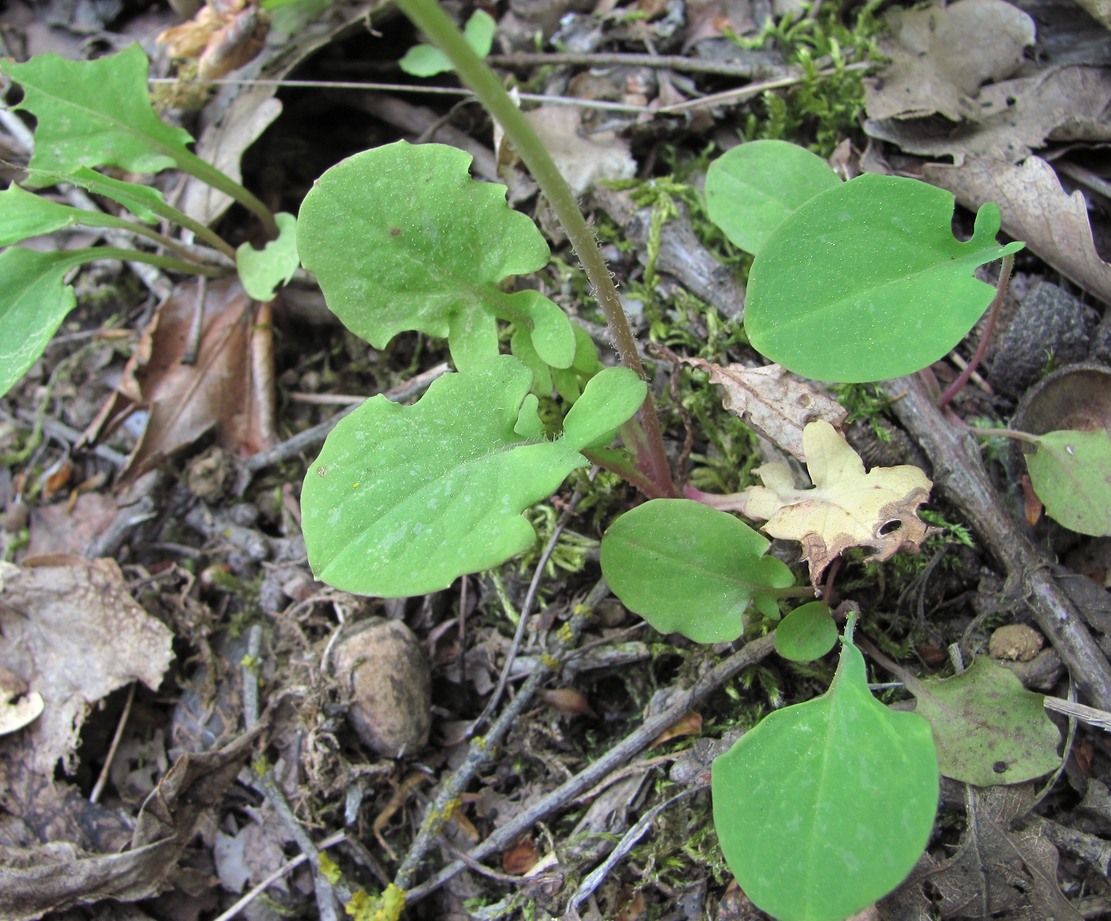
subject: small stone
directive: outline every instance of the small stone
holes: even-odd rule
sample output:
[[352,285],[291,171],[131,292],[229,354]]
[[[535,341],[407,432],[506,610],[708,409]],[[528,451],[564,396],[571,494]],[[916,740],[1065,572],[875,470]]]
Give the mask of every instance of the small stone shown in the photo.
[[428,743],[431,712],[431,679],[428,661],[412,631],[402,621],[374,618],[357,627],[337,644],[332,657],[334,673],[349,696],[348,720],[363,743],[379,755],[396,758],[419,751]]
[[989,639],[988,651],[992,658],[1024,662],[1032,660],[1040,651],[1044,643],[1043,636],[1028,625],[1020,624],[1013,624],[998,628]]

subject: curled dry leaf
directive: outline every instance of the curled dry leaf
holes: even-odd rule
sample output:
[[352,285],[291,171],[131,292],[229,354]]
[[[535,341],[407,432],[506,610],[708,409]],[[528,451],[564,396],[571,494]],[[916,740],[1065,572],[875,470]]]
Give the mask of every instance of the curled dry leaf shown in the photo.
[[963,206],[975,209],[988,200],[998,202],[1003,216],[1003,230],[1014,238],[1024,240],[1032,251],[1086,290],[1107,303],[1111,303],[1111,264],[1100,258],[1095,248],[1086,200],[1081,192],[1066,193],[1051,165],[1041,158],[1031,156],[1018,165],[996,160],[970,158],[961,166],[931,164],[924,167],[924,179],[952,192]]
[[158,43],[166,45],[170,54],[178,58],[194,58],[198,60],[197,77],[203,80],[219,79],[254,59],[263,48],[269,29],[269,15],[252,0],[209,0],[191,20],[163,31],[157,38]]
[[28,561],[20,568],[2,562],[3,587],[0,597],[0,629],[6,641],[0,648],[0,664],[17,675],[44,698],[45,712],[20,739],[22,749],[18,754],[26,770],[51,776],[60,758],[69,774],[76,768],[76,751],[81,727],[90,708],[113,691],[137,679],[154,691],[172,660],[172,632],[145,611],[128,595],[120,569],[111,559],[88,561],[74,557],[48,557]]
[[871,560],[885,561],[902,549],[916,552],[933,531],[917,516],[917,508],[928,500],[932,482],[915,466],[877,467],[866,473],[861,458],[828,422],[818,420],[806,426],[803,435],[805,457],[814,488],[796,488],[790,468],[782,464],[767,464],[755,469],[764,484],[745,490],[742,512],[750,518],[767,521],[762,530],[774,537],[799,541],[808,564],[812,584],[817,588],[824,570],[834,558],[850,547],[868,547],[874,550]]
[[709,374],[711,382],[723,388],[723,408],[741,419],[760,434],[800,460],[805,460],[803,445],[803,430],[808,423],[821,419],[835,426],[842,425],[848,412],[836,401],[810,383],[799,379],[778,364],[749,368],[736,364],[722,366],[697,358],[682,358],[682,362]]
[[28,688],[25,682],[6,668],[0,667],[0,735],[5,735],[16,731],[30,724],[42,713],[44,706],[42,696],[36,692],[28,693]]
[[[139,407],[150,410],[147,425],[120,478],[129,483],[215,428],[217,444],[239,457],[250,456],[273,441],[273,366],[269,306],[253,304],[235,279],[206,283],[199,289],[197,283],[181,284],[160,308],[126,367],[118,389],[85,436],[92,440],[120,423]],[[202,316],[195,360],[189,361],[198,307]]]

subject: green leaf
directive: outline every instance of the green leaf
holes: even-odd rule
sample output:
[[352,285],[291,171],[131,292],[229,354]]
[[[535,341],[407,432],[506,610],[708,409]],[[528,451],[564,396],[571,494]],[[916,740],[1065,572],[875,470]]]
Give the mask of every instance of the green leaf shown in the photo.
[[994,288],[972,277],[974,268],[1022,248],[1023,243],[996,244],[1001,221],[998,207],[988,202],[977,213],[973,238],[962,244],[950,232],[955,198],[950,193],[912,179],[865,174],[810,199],[778,226],[756,257],[749,278],[745,323],[751,344],[765,356],[806,377],[824,381],[861,382],[892,378],[915,372],[946,355],[967,334],[994,297]]
[[279,237],[267,243],[261,251],[244,242],[236,251],[238,274],[248,295],[256,301],[268,301],[272,299],[277,288],[287,284],[300,264],[297,251],[296,218],[291,214],[278,212],[275,216],[280,232]]
[[547,244],[531,220],[507,207],[504,186],[470,180],[470,155],[451,147],[400,142],[357,154],[325,172],[305,198],[298,220],[297,238],[302,264],[316,275],[330,308],[355,333],[381,349],[397,333],[412,329],[447,339],[460,370],[483,363],[497,353],[496,317],[529,331],[539,358],[556,367],[569,367],[575,355],[575,334],[565,314],[535,291],[507,294],[499,288],[503,279],[540,270],[550,258]]
[[0,253],[0,278],[4,279],[0,291],[0,396],[5,395],[43,353],[62,321],[77,302],[72,287],[64,283],[65,272],[91,258],[89,250],[42,253],[18,247],[11,247]]
[[[400,69],[411,75],[421,77],[428,77],[453,70],[451,63],[437,47],[422,43],[411,48],[399,62]],[[496,21],[482,10],[476,10],[468,20],[464,27],[463,34],[466,41],[480,58],[485,58],[491,50],[496,27]]]
[[1072,531],[1093,536],[1111,536],[1111,436],[1106,430],[1086,431],[1064,430],[1038,436],[1038,449],[1026,457],[1033,489],[1046,507],[1047,514]]
[[705,188],[708,216],[736,246],[752,254],[760,252],[773,231],[800,206],[819,193],[840,185],[839,177],[822,158],[800,146],[779,140],[760,140],[736,146],[714,161],[707,171]]
[[603,370],[590,380],[582,394],[568,412],[564,420],[564,438],[581,450],[604,446],[614,439],[617,428],[635,414],[644,402],[648,385],[631,370],[623,367],[611,367]]
[[61,228],[75,225],[131,229],[136,226],[128,221],[114,216],[64,205],[27,191],[14,184],[0,193],[0,246],[4,246],[37,236],[51,233]]
[[0,69],[23,87],[24,99],[16,108],[27,110],[36,116],[35,148],[30,163],[32,169],[68,174],[82,167],[112,166],[132,173],[152,173],[174,166],[192,139],[187,131],[163,123],[150,105],[147,85],[148,61],[140,46],[135,44],[114,55],[83,62],[67,60],[54,53],[39,55],[24,63],[0,60]]
[[837,629],[828,607],[823,602],[815,601],[798,607],[785,616],[775,630],[775,644],[777,652],[785,658],[793,661],[806,662],[820,658],[832,649],[837,640]]
[[628,608],[641,615],[661,633],[676,632],[698,642],[709,643],[735,640],[744,630],[743,614],[753,605],[768,617],[778,618],[778,590],[794,583],[792,572],[780,560],[765,555],[770,545],[766,539],[731,515],[687,499],[655,499],[627,512],[611,525],[601,543],[601,567],[612,591]]
[[500,356],[483,366],[439,378],[413,407],[393,404],[380,395],[369,400],[339,423],[305,477],[302,494],[303,526],[311,566],[317,577],[342,590],[388,597],[421,594],[446,588],[457,576],[495,566],[532,545],[536,534],[521,512],[552,493],[571,471],[588,463],[580,451],[596,432],[616,428],[634,412],[632,372],[620,368],[591,380],[582,397],[592,408],[569,422],[564,436],[554,441],[528,441],[541,431],[530,371],[512,356]]
[[838,670],[829,691],[819,698],[772,713],[712,764],[713,820],[725,857],[741,888],[758,907],[782,921],[840,921],[882,897],[905,879],[923,851],[932,828],[938,799],[937,762],[929,726],[917,713],[888,711],[868,691],[864,659],[846,634]]
[[1026,690],[1012,673],[987,657],[978,657],[965,672],[950,678],[906,683],[917,699],[917,712],[929,721],[937,748],[941,774],[977,786],[1019,783],[1052,772],[1059,764],[1060,733],[1045,710],[1042,696]]

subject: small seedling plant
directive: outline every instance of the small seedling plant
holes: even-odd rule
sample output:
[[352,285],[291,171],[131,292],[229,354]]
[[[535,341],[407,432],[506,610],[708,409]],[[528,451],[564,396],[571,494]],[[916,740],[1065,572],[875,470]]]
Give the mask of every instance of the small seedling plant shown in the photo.
[[[728,510],[741,509],[770,535],[802,541],[814,587],[830,561],[848,547],[867,546],[879,560],[922,542],[928,530],[916,515],[932,484],[916,467],[868,471],[832,425],[817,419],[801,430],[801,452],[813,484],[799,487],[786,467],[757,470],[764,484],[737,496],[707,496],[674,484],[637,347],[593,235],[546,150],[488,68],[433,0],[400,0],[400,5],[497,119],[564,226],[606,316],[621,365],[605,367],[590,336],[545,295],[512,282],[545,267],[551,252],[535,224],[506,204],[504,188],[470,179],[468,155],[440,145],[391,144],[353,155],[321,175],[295,217],[270,214],[251,194],[188,151],[189,136],[157,119],[146,97],[146,60],[138,49],[82,65],[50,56],[0,68],[23,88],[23,107],[39,120],[27,183],[0,193],[0,275],[0,394],[35,362],[75,299],[65,276],[75,266],[100,257],[139,259],[175,272],[207,275],[238,272],[251,297],[269,299],[299,263],[315,275],[330,307],[349,329],[377,348],[406,330],[445,339],[455,366],[410,407],[374,396],[340,422],[307,472],[302,489],[303,528],[311,566],[319,579],[351,592],[392,598],[447,589],[457,577],[501,565],[536,541],[525,510],[552,495],[574,470],[594,464],[621,475],[648,499],[613,522],[601,541],[601,569],[616,596],[658,629],[705,643],[733,642],[748,629],[775,629],[779,652],[798,661],[824,656],[838,641],[833,618],[821,601],[782,611],[809,591],[769,550],[769,540]],[[1053,769],[1057,731],[1015,679],[990,672],[991,694],[978,693],[988,679],[963,676],[914,688],[921,713],[893,713],[872,697],[850,619],[843,634],[837,675],[824,696],[771,714],[714,764],[714,822],[728,863],[752,901],[779,919],[844,919],[883,896],[907,876],[927,844],[936,811],[939,772],[975,783],[1015,783]],[[756,142],[732,150],[712,166],[705,185],[710,215],[736,244],[754,254],[744,323],[754,348],[799,375],[823,381],[865,382],[914,373],[945,355],[966,335],[998,294],[971,274],[976,267],[1011,256],[1022,244],[996,242],[1001,214],[991,203],[980,208],[971,240],[953,238],[953,196],[912,179],[866,175],[845,183],[817,156],[782,142]],[[233,248],[147,187],[108,177],[102,167],[151,174],[173,165],[246,204],[272,240],[264,249]],[[122,228],[170,253],[106,248],[44,254],[13,244],[72,224]],[[1086,484],[1086,502],[1102,488],[1083,462],[1101,450],[1075,433],[1056,433],[1037,442],[1069,476]],[[120,203],[128,217],[110,217],[70,208],[28,190],[70,182]],[[976,742],[1002,697],[1022,715],[987,744]],[[169,220],[208,245],[207,252],[150,229],[157,219]],[[955,737],[938,723],[953,724],[954,696],[967,713]],[[1013,747],[1004,774],[992,768]]]

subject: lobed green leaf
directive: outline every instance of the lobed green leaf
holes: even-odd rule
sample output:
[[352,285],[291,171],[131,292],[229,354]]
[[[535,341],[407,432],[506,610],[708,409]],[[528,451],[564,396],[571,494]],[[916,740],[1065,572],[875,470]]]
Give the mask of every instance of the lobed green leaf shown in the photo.
[[268,242],[262,250],[256,249],[246,242],[237,249],[237,270],[245,290],[250,297],[258,301],[268,301],[272,299],[276,290],[289,282],[300,263],[297,251],[296,232],[296,217],[285,212],[274,215],[281,234],[278,238]]
[[778,618],[778,590],[794,584],[791,570],[778,559],[765,555],[770,545],[766,539],[733,516],[687,499],[654,499],[625,513],[608,528],[601,545],[601,569],[613,592],[630,609],[642,616],[663,634],[677,632],[697,642],[709,643],[735,640],[743,632],[745,612],[753,605],[768,617]]
[[989,202],[978,211],[972,240],[958,242],[950,231],[955,199],[950,193],[912,179],[865,174],[811,198],[782,222],[760,250],[750,272],[745,324],[751,344],[764,355],[803,376],[825,381],[862,382],[898,377],[916,371],[943,357],[966,335],[991,302],[995,289],[973,277],[974,268],[1022,248],[1022,243],[997,244],[995,238],[1000,228],[999,207]]
[[459,370],[480,365],[498,353],[496,319],[509,320],[531,335],[533,348],[543,361],[556,368],[569,368],[577,351],[571,321],[553,304],[533,290],[509,294],[501,290],[503,279],[541,269],[549,259],[548,245],[530,219],[508,207],[503,186],[473,181],[468,172],[471,156],[457,149],[433,144],[416,146],[400,142],[357,154],[325,172],[302,203],[298,223],[298,246],[304,267],[315,274],[330,307],[350,330],[380,349],[397,333],[411,329],[447,339]]
[[925,848],[933,825],[938,799],[938,769],[929,724],[916,713],[892,712],[877,701],[868,690],[864,658],[846,636],[838,669],[829,691],[820,698],[773,712],[715,761],[711,770],[714,822],[725,857],[743,890],[759,908],[783,921],[841,921],[882,897],[906,878]]
[[187,131],[163,123],[150,104],[147,85],[148,59],[139,45],[135,43],[119,53],[90,61],[71,61],[53,53],[39,55],[26,62],[0,61],[0,70],[22,85],[24,100],[16,107],[30,112],[36,116],[35,149],[30,162],[31,169],[70,175],[81,167],[111,166],[133,173],[154,173],[175,165],[193,139]]
[[531,371],[511,356],[500,356],[482,366],[439,378],[413,407],[391,403],[382,396],[372,398],[339,423],[306,476],[302,492],[303,526],[311,567],[318,578],[345,591],[389,597],[421,594],[446,588],[458,576],[496,566],[532,545],[536,534],[521,512],[552,493],[571,471],[588,463],[580,451],[601,432],[613,430],[629,419],[644,398],[645,385],[628,369],[611,368],[592,379],[579,401],[584,407],[567,425],[564,436],[553,441],[542,440]]

